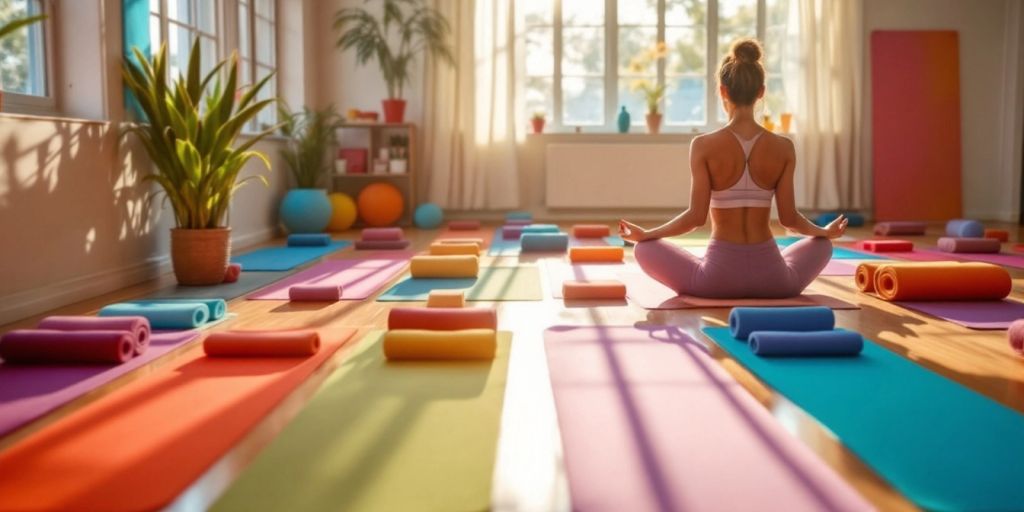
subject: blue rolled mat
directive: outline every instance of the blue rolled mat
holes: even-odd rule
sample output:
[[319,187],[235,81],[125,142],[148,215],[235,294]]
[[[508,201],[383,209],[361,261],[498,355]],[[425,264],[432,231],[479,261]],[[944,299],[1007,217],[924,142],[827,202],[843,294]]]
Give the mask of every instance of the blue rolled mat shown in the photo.
[[819,306],[809,307],[737,307],[732,309],[729,316],[729,330],[736,339],[747,340],[751,332],[759,331],[828,331],[834,329],[835,321],[834,313],[830,308]]
[[863,347],[863,340],[860,334],[852,331],[837,330],[800,332],[790,331],[756,331],[749,334],[748,343],[751,351],[758,356],[767,357],[803,357],[826,356],[854,356],[859,355]]
[[512,211],[505,214],[507,215],[504,217],[508,220],[532,220],[532,213],[525,211]]
[[[862,214],[854,212],[843,212],[841,213],[847,217],[849,227],[860,227],[864,226],[866,220]],[[827,212],[819,214],[814,221],[818,226],[822,227],[826,226],[840,216],[840,212]]]
[[227,308],[226,301],[220,298],[156,298],[152,299],[134,300],[130,303],[141,304],[166,304],[201,303],[206,305],[209,313],[209,317],[208,321],[216,321],[222,319],[227,313]]
[[524,233],[520,240],[522,252],[564,252],[568,250],[569,239],[568,235],[563,233]]
[[984,237],[984,226],[978,221],[966,219],[955,219],[949,221],[946,226],[946,234],[951,237],[966,238],[980,238]]
[[103,307],[97,315],[101,317],[118,316],[141,316],[148,319],[153,329],[163,329],[172,330],[197,328],[207,322],[210,317],[209,309],[204,302],[193,302],[167,303],[158,302],[154,303],[116,303]]
[[560,231],[559,226],[552,224],[530,224],[532,225],[522,226],[522,234],[533,233],[559,233]]
[[328,246],[332,240],[330,235],[322,233],[310,234],[290,234],[287,238],[287,247],[317,247]]

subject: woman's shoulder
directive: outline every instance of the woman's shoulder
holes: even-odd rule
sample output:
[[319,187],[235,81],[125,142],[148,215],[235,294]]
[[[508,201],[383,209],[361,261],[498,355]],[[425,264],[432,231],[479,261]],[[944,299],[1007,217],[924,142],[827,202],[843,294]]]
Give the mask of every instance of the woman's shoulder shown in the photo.
[[794,152],[794,144],[791,138],[765,130],[764,135],[762,136],[769,145],[778,151],[789,154]]

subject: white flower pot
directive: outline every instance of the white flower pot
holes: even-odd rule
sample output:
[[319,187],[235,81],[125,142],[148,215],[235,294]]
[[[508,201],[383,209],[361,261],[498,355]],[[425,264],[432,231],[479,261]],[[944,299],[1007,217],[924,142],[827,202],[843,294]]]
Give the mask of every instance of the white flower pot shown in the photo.
[[347,174],[347,160],[343,159],[338,159],[334,161],[335,173],[339,175]]
[[408,161],[404,159],[394,159],[389,161],[390,172],[393,174],[403,174],[407,172],[407,165]]

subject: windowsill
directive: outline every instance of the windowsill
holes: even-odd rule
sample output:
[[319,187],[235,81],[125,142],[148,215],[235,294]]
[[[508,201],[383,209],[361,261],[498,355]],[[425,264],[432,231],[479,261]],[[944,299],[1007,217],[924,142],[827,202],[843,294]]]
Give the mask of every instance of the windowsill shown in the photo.
[[34,114],[14,112],[6,112],[0,112],[0,119],[9,119],[29,121],[44,121],[66,123],[102,125],[107,124],[111,121],[65,117],[56,113],[52,114]]
[[534,140],[545,142],[575,142],[598,141],[624,141],[637,142],[641,141],[660,142],[687,142],[705,132],[672,132],[653,134],[638,131],[625,133],[595,132],[553,132],[537,134],[531,133],[527,135],[527,141]]

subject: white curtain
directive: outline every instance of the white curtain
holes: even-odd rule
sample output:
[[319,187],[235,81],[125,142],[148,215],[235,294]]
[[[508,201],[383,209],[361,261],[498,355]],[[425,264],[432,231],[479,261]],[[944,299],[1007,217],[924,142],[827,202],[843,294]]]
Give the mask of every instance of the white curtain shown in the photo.
[[512,0],[432,0],[433,6],[445,14],[452,26],[455,67],[433,59],[428,60],[426,68],[424,123],[424,160],[428,174],[427,197],[444,208],[458,210],[505,209],[517,207],[519,198],[516,152],[513,15]]
[[784,79],[788,105],[793,106],[795,130],[794,140],[797,153],[797,201],[799,207],[815,209],[860,209],[868,207],[868,173],[862,155],[863,41],[861,0],[791,0],[788,35],[784,56]]

